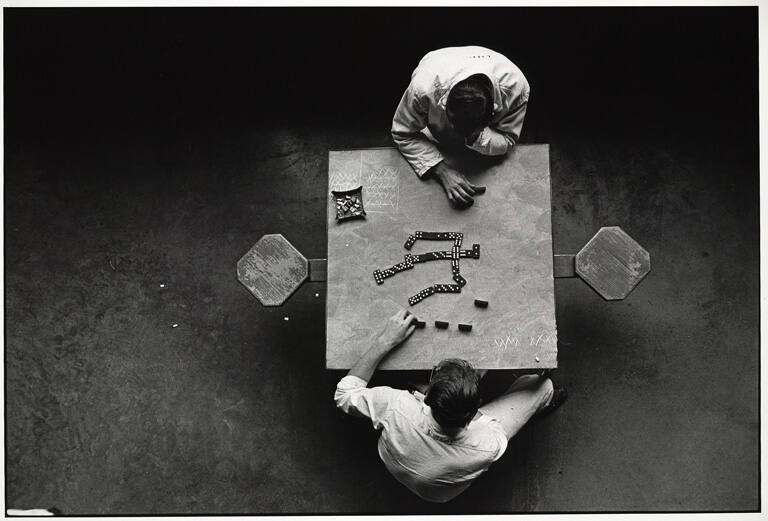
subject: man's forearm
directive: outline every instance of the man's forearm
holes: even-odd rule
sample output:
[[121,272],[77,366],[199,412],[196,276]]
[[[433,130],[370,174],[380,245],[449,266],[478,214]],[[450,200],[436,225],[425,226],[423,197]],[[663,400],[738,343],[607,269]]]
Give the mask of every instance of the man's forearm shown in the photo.
[[412,167],[417,176],[422,177],[427,171],[438,163],[444,159],[436,145],[420,133],[406,136],[393,134],[393,139],[399,150],[403,156]]
[[404,342],[414,332],[413,316],[405,309],[399,309],[385,324],[384,330],[374,339],[373,344],[363,355],[359,361],[352,367],[348,373],[349,376],[355,376],[367,382],[369,381],[382,359],[393,349]]
[[382,359],[388,354],[392,347],[377,340],[372,347],[368,349],[353,367],[349,370],[348,375],[356,376],[367,382],[369,381]]

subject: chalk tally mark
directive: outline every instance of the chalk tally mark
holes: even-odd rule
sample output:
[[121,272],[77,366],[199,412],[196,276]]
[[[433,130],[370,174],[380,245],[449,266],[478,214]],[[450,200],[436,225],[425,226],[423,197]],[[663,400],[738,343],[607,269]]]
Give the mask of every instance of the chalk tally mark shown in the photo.
[[399,178],[400,174],[398,167],[385,166],[370,169],[362,174],[362,182],[366,194],[366,201],[369,211],[397,211],[399,202]]
[[[511,348],[520,347],[526,339],[521,340],[520,337],[511,335],[506,335],[506,337],[498,337],[493,340],[495,347],[502,350],[507,350]],[[538,346],[555,345],[557,342],[557,338],[555,334],[541,334],[537,336],[533,335],[528,337],[528,345],[538,347]]]
[[556,336],[552,334],[541,334],[537,336],[530,336],[530,346],[536,346],[552,344],[556,344]]
[[495,347],[504,350],[520,346],[520,341],[517,336],[513,336],[507,335],[506,338],[495,338],[494,343]]

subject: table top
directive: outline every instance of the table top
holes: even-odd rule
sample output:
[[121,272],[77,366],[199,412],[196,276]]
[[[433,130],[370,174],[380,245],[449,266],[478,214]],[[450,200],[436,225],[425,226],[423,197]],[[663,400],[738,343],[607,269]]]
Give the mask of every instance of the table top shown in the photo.
[[[555,319],[549,161],[549,145],[518,145],[504,157],[488,158],[472,153],[446,154],[446,161],[460,169],[474,184],[487,186],[487,193],[475,196],[475,205],[462,211],[451,207],[437,181],[419,179],[395,148],[331,151],[329,157],[326,367],[330,369],[349,369],[370,346],[390,315],[403,306],[428,324],[383,360],[380,369],[428,369],[444,358],[465,358],[477,368],[495,369],[528,368],[552,368],[557,366],[557,339]],[[460,293],[437,293],[411,306],[408,298],[434,284],[453,284],[450,258],[419,263],[377,284],[372,273],[403,262],[405,254],[420,254],[433,251],[452,251],[453,241],[417,240],[409,251],[403,245],[415,231],[463,233],[462,250],[471,250],[474,244],[480,244],[480,258],[462,257],[459,263],[461,276],[467,281]],[[335,198],[329,193],[361,186],[366,218],[337,222]],[[435,320],[449,321],[448,329],[436,329]],[[474,299],[488,300],[488,308],[475,307]],[[473,324],[469,333],[457,329],[459,323]]]

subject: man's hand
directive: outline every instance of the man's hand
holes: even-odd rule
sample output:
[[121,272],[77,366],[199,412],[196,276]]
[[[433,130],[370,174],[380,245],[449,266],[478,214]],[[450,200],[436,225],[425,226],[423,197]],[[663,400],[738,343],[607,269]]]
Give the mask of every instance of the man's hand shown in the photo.
[[415,330],[414,318],[412,314],[405,309],[401,309],[387,321],[383,330],[379,335],[375,343],[370,347],[350,370],[347,375],[356,376],[368,382],[372,376],[382,359],[393,349],[404,342]]
[[432,171],[434,175],[441,183],[448,199],[453,205],[461,207],[473,205],[474,200],[472,196],[475,194],[475,186],[470,183],[460,172],[450,167],[443,162],[441,162],[434,166]]
[[406,309],[401,309],[387,321],[384,328],[377,338],[378,342],[382,348],[388,351],[396,347],[402,343],[412,334],[415,329],[414,318],[412,314]]

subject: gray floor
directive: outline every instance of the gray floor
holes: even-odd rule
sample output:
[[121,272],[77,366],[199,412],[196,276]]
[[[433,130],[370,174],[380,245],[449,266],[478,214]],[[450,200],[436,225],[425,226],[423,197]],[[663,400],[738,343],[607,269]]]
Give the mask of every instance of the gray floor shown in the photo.
[[[190,513],[477,513],[577,511],[752,510],[759,508],[759,292],[758,159],[753,39],[744,37],[754,26],[753,10],[692,16],[683,13],[657,28],[651,14],[630,20],[619,13],[598,17],[607,38],[633,27],[621,44],[640,57],[641,34],[654,29],[670,52],[661,58],[666,71],[664,95],[606,94],[603,111],[570,106],[543,68],[526,68],[542,98],[529,112],[523,141],[550,143],[554,253],[574,253],[603,225],[619,225],[652,253],[652,272],[624,302],[606,302],[578,279],[555,281],[560,368],[556,379],[570,390],[569,402],[554,415],[532,422],[514,439],[504,457],[459,498],[446,505],[425,504],[392,479],[377,459],[376,434],[364,422],[339,415],[330,398],[341,373],[324,370],[324,286],[307,283],[282,308],[264,309],[235,279],[235,262],[263,233],[282,233],[308,257],[325,257],[325,210],[328,149],[389,146],[388,117],[411,66],[403,66],[369,103],[388,102],[352,126],[342,122],[358,110],[249,120],[233,100],[221,86],[215,109],[190,103],[204,92],[181,93],[169,116],[176,90],[167,87],[167,105],[151,97],[130,99],[128,87],[116,87],[120,104],[76,98],[75,108],[33,97],[35,78],[44,78],[72,94],[52,58],[33,38],[56,28],[50,42],[70,42],[56,19],[6,12],[7,64],[5,177],[6,421],[6,497],[8,508],[56,507],[68,514]],[[707,96],[697,90],[698,51],[721,45],[705,38],[716,25],[731,47],[721,54],[708,53],[706,62],[728,74],[730,110],[699,113],[692,107]],[[167,35],[200,43],[201,36],[180,22],[169,29],[167,24],[100,25],[101,36],[116,29],[120,40],[137,27],[151,27],[155,45]],[[232,35],[219,28],[204,45],[230,45],[247,32],[230,18]],[[146,45],[141,56],[159,56],[145,68],[163,70],[163,48]],[[80,64],[72,78],[89,68],[86,57],[69,55],[82,41],[59,52]],[[688,20],[691,43],[675,37],[680,19]],[[589,64],[598,71],[611,57],[592,54]],[[221,66],[233,74],[246,52]],[[565,28],[572,12],[554,15]],[[406,52],[415,57],[427,47],[415,45]],[[663,98],[663,111],[645,112]],[[594,88],[610,87],[607,74]],[[581,41],[586,50],[607,47]],[[133,78],[132,88],[150,89]]]

